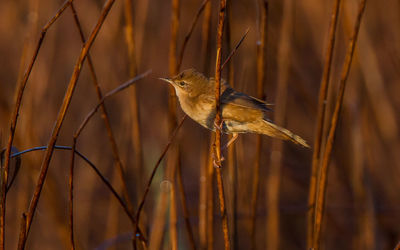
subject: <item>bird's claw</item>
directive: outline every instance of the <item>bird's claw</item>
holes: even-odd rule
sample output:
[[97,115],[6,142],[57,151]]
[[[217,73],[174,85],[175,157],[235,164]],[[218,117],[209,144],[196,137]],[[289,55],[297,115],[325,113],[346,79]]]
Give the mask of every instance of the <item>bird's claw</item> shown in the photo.
[[214,127],[220,131],[222,132],[223,128],[223,121],[221,121],[220,125],[219,123],[218,125],[216,121],[214,121]]
[[215,145],[214,143],[214,148],[212,156],[213,160],[213,164],[215,168],[220,168],[222,165],[222,163],[225,159],[223,155],[221,153],[220,158],[220,160],[217,159],[216,154],[217,156]]
[[225,159],[221,154],[221,158],[219,162],[217,160],[215,156],[213,156],[213,164],[215,168],[221,168],[222,166],[222,161],[226,160]]

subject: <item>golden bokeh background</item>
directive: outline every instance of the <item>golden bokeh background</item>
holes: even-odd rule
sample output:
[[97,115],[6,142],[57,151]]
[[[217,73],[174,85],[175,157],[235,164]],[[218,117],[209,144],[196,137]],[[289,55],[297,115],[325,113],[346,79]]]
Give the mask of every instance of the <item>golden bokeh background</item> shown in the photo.
[[[345,94],[329,170],[322,238],[322,249],[393,249],[400,240],[400,139],[399,135],[400,87],[400,2],[395,0],[369,0],[366,5]],[[120,92],[105,102],[125,172],[129,194],[136,209],[154,165],[168,141],[168,86],[156,78],[169,76],[169,46],[171,27],[171,1],[142,0],[132,2],[133,28],[137,74],[152,69],[152,74],[136,83],[143,162],[140,168],[135,160],[132,101],[134,94],[131,88]],[[324,64],[333,1],[301,0],[269,0],[264,92],[269,103],[276,103],[278,84],[287,83],[287,100],[283,126],[300,135],[312,146],[315,134],[319,88]],[[66,10],[47,32],[25,89],[13,146],[21,150],[47,145],[82,43],[70,9]],[[268,242],[272,233],[266,228],[269,212],[267,181],[270,171],[271,157],[281,156],[278,196],[279,218],[277,233],[278,249],[306,249],[307,205],[311,169],[312,151],[284,141],[282,150],[271,152],[272,139],[263,137],[255,239],[257,249],[271,248]],[[17,85],[27,68],[39,39],[42,27],[50,20],[62,5],[63,1],[3,0],[0,4],[0,147],[6,148]],[[83,160],[77,159],[75,171],[74,204],[74,233],[77,249],[91,249],[111,245],[109,249],[131,249],[132,226],[116,200]],[[71,152],[55,150],[27,243],[27,249],[70,249],[68,217],[68,184]],[[248,249],[251,245],[251,199],[257,135],[241,135],[236,143],[235,168],[223,167],[229,223],[235,249]],[[248,27],[250,32],[232,59],[234,80],[230,82],[237,90],[256,96],[257,53],[260,8],[258,0],[229,1],[228,19],[224,35],[223,59],[229,54],[228,43],[234,48]],[[126,40],[125,1],[116,1],[90,51],[97,78],[102,91],[106,93],[131,78],[129,71],[130,60]],[[206,167],[210,132],[188,118],[178,134],[183,185],[195,242],[198,249],[202,248],[203,242],[200,228],[203,224],[201,197],[202,168]],[[15,182],[7,195],[6,234],[6,250],[17,247],[21,214],[27,209],[36,184],[44,151],[23,154],[21,167]],[[120,194],[122,187],[105,127],[98,111],[78,139],[77,149],[92,161]],[[74,134],[86,116],[98,102],[86,60],[56,145],[72,146]],[[145,204],[142,226],[149,238],[157,229],[164,233],[159,249],[171,249],[169,221],[170,201],[162,203],[165,175],[164,160],[155,177]],[[331,76],[327,113],[331,116],[336,98],[346,50],[354,24],[359,1],[342,1],[338,24]],[[218,1],[212,1],[210,37],[211,55],[206,58],[202,45],[203,12],[187,45],[181,69],[195,68],[209,76],[214,76]],[[86,37],[95,25],[102,9],[104,1],[74,1]],[[180,20],[178,34],[178,52],[202,2],[198,0],[180,1]],[[216,187],[212,214],[214,249],[222,249],[223,241]],[[177,194],[176,203],[177,209],[178,249],[191,249],[186,232],[180,198]],[[166,204],[167,213],[160,217],[160,204]],[[238,180],[230,187],[233,168]],[[225,35],[228,28],[232,37],[229,42]],[[165,220],[165,226],[160,228],[159,220]],[[178,118],[184,115],[178,107]],[[228,77],[226,67],[222,77]]]

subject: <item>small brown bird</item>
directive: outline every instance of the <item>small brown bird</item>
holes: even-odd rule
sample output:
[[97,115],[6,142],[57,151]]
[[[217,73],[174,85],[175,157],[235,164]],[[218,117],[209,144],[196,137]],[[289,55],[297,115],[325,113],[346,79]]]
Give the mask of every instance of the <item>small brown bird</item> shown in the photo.
[[[228,142],[226,147],[230,145],[237,137],[239,133],[258,133],[285,140],[289,140],[305,147],[309,147],[305,140],[299,136],[284,128],[277,126],[267,119],[267,112],[271,110],[268,106],[270,105],[258,99],[236,91],[232,88],[223,80],[221,80],[221,94],[220,98],[222,117],[222,132],[233,134],[233,138]],[[170,79],[168,78],[159,78],[170,83],[174,86],[183,111],[190,117],[204,127],[214,131],[216,126],[214,124],[216,113],[215,88],[215,82],[214,78],[207,78],[202,74],[193,69],[188,69]]]

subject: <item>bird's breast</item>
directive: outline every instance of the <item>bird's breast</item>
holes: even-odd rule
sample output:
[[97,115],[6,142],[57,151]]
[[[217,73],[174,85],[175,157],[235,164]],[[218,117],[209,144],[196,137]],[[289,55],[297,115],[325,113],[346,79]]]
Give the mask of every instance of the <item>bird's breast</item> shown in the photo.
[[185,98],[179,97],[181,106],[183,111],[190,117],[195,121],[202,125],[204,127],[212,130],[214,129],[213,122],[214,124],[215,114],[215,101],[204,98],[195,98],[197,99]]

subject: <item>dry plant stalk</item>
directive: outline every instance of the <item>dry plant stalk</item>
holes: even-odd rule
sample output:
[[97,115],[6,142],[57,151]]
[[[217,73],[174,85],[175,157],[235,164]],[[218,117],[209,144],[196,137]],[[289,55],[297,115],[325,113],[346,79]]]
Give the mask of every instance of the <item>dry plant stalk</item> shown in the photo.
[[[185,37],[185,39],[180,51],[179,61],[176,56],[179,24],[179,0],[174,0],[172,3],[172,9],[171,36],[169,54],[169,73],[172,77],[177,74],[182,62],[186,45],[190,38],[196,25],[201,13],[209,0],[204,0],[197,13],[188,32]],[[167,167],[166,178],[169,179],[172,186],[170,192],[170,231],[172,248],[176,248],[178,246],[177,239],[177,228],[176,189],[175,185],[176,169],[180,164],[179,157],[180,159],[180,151],[178,145],[173,145],[167,161]],[[176,108],[176,96],[174,88],[170,85],[169,90],[169,99],[168,103],[169,109],[168,121],[169,127],[169,132],[172,133],[172,129],[176,126],[177,113]],[[180,192],[183,210],[184,210],[185,223],[189,240],[191,243],[192,248],[195,248],[193,235],[189,221],[185,195],[183,188],[183,185],[180,185]],[[158,249],[163,233],[153,233],[152,242],[157,242],[152,245],[152,248]],[[166,206],[161,206],[157,212],[157,217],[166,220],[164,215],[166,211]],[[165,197],[161,197],[160,201],[166,201]],[[182,179],[179,179],[177,182],[182,184]],[[164,191],[161,196],[167,195]],[[178,174],[178,178],[182,178],[182,176]]]
[[[199,207],[199,233],[200,249],[207,249],[212,250],[213,242],[213,184],[212,180],[214,175],[212,163],[212,147],[213,139],[211,134],[209,140],[202,145],[202,151],[203,149],[199,181],[200,182]],[[211,32],[211,1],[208,1],[205,7],[203,20],[201,38],[202,36],[202,67],[203,71],[207,76],[210,72],[211,38],[210,34]]]
[[[55,145],[53,149],[62,150],[70,150],[76,154],[89,165],[100,179],[110,191],[117,200],[130,220],[132,221],[132,224],[135,224],[135,219],[129,210],[122,198],[118,195],[117,191],[113,188],[111,184],[107,179],[89,159],[81,153],[72,147]],[[23,241],[26,234],[26,215],[27,214],[23,213],[21,224],[20,236],[18,249],[23,249]],[[46,150],[48,146],[43,146],[41,147],[36,147],[32,148],[12,154],[10,158],[18,157],[23,154],[35,151],[42,150]],[[140,237],[144,245],[147,243],[146,238]],[[142,231],[139,227],[138,231],[140,235],[142,235]]]
[[[222,49],[221,51],[222,43],[222,37],[224,24],[226,4],[226,0],[220,0],[219,14],[217,32],[217,50],[216,59],[215,82],[215,87],[216,109],[215,126],[222,127],[222,120],[220,100],[221,86],[221,63]],[[230,247],[228,221],[225,204],[225,197],[224,193],[222,173],[221,154],[221,130],[216,128],[215,137],[215,141],[214,145],[215,151],[215,159],[217,179],[217,184],[219,196],[220,208],[222,220],[222,226],[224,237],[224,243],[225,249],[230,249]]]
[[[262,100],[265,99],[264,88],[265,83],[266,59],[267,28],[268,28],[267,18],[268,16],[268,0],[258,0],[257,3],[259,19],[259,24],[257,48],[257,97]],[[262,135],[258,135],[256,143],[256,154],[255,159],[256,159],[253,173],[254,173],[253,185],[252,189],[251,212],[251,248],[256,250],[256,218],[258,198],[259,186],[259,172],[261,162],[262,140]]]
[[352,60],[362,18],[365,8],[366,0],[362,0],[359,5],[357,16],[351,38],[344,62],[339,88],[339,92],[336,100],[334,112],[332,116],[328,137],[320,168],[318,170],[318,177],[314,221],[313,244],[312,248],[316,250],[320,249],[320,245],[321,231],[324,207],[326,190],[328,168],[332,151],[338,121],[343,101],[344,94],[348,76],[350,71]]
[[[369,169],[365,167],[372,161],[364,159],[368,145],[375,145],[372,147],[380,147],[375,144],[368,142],[369,133],[376,133],[376,130],[370,132],[365,129],[365,124],[369,123],[367,119],[367,111],[369,107],[376,118],[375,121],[380,133],[384,139],[394,143],[390,146],[394,152],[398,152],[398,143],[394,142],[391,138],[398,138],[398,127],[395,121],[396,114],[390,96],[385,87],[384,73],[382,71],[379,60],[367,31],[367,25],[360,26],[360,31],[354,58],[357,62],[352,66],[360,70],[364,77],[362,82],[365,86],[369,105],[362,105],[360,102],[359,112],[352,112],[352,118],[356,117],[356,123],[352,129],[354,157],[354,166],[352,169],[352,181],[355,197],[354,203],[356,207],[358,229],[353,248],[358,249],[374,249],[376,245],[377,219],[375,215],[376,211],[370,180],[371,176]],[[346,33],[351,34],[352,25],[349,5],[344,5],[344,19],[343,26]],[[358,98],[362,99],[363,95],[363,93],[355,92]],[[356,86],[361,89],[360,83]],[[349,106],[348,100],[345,104]],[[354,90],[348,91],[354,93]]]
[[[176,190],[175,186],[176,174],[176,168],[177,164],[180,164],[180,158],[179,145],[176,143],[174,143],[168,155],[167,159],[166,178],[171,182],[169,215],[170,217],[169,225],[170,235],[170,240],[172,245],[172,249],[175,250],[177,247],[177,214],[175,194]],[[169,52],[169,72],[170,76],[175,76],[178,72],[177,45],[178,33],[180,22],[179,18],[180,14],[180,0],[172,0],[171,25],[171,34]],[[169,86],[168,111],[168,123],[169,135],[173,130],[176,125],[177,117],[177,98],[175,90],[172,86]]]
[[[94,67],[92,58],[88,52],[88,64],[99,103],[100,108],[102,115],[103,120],[106,127],[107,133],[112,149],[113,157],[121,178],[123,189],[124,197],[129,207],[133,212],[133,206],[128,194],[127,184],[126,184],[124,172],[122,162],[120,157],[118,147],[111,126],[110,120],[103,98],[104,98],[98,82]],[[71,4],[71,10],[73,11],[75,23],[79,31],[81,40],[84,45],[86,40],[75,8],[73,4]],[[139,78],[135,78],[131,80],[129,84],[123,84],[122,86],[126,85],[126,87],[131,86],[132,89],[136,86],[131,84],[140,79],[144,77],[145,75],[141,75]],[[110,96],[109,92],[106,97]],[[146,75],[149,74],[146,71]]]
[[202,35],[201,33],[202,39],[202,47],[201,49],[203,57],[202,60],[203,60],[202,65],[203,72],[205,75],[209,75],[210,71],[210,67],[211,47],[211,43],[210,39],[211,29],[210,30],[211,24],[211,9],[212,5],[211,1],[208,1],[205,6],[203,23],[202,26]]
[[[75,149],[74,153],[76,154],[89,165],[96,174],[105,185],[110,191],[120,204],[126,214],[130,219],[130,220],[135,221],[135,219],[131,213],[130,213],[128,208],[127,206],[116,190],[115,190],[111,184],[107,179],[98,169],[95,164],[90,161],[87,157],[77,150]],[[21,151],[12,155],[11,157],[16,157],[26,153],[41,150],[46,150],[48,146],[44,146],[40,147],[36,147]],[[61,150],[73,150],[73,147],[56,145],[55,144],[54,149]],[[23,229],[21,226],[21,230],[24,230],[25,226]],[[140,230],[139,228],[139,232],[141,232]]]
[[[70,219],[70,237],[72,246],[74,247],[73,236],[73,178],[74,158],[74,154],[78,138],[83,130],[85,128],[89,121],[100,107],[104,107],[104,101],[108,98],[121,91],[122,91],[131,86],[139,80],[147,76],[151,72],[150,70],[142,74],[138,75],[134,78],[131,79],[105,94],[99,101],[99,102],[85,118],[81,124],[78,128],[73,137],[73,143],[70,170],[70,188],[69,192],[70,212],[69,221]],[[129,204],[129,197],[127,197],[127,192],[128,191],[124,192],[126,203],[122,203],[125,209],[129,214],[129,219],[130,217],[133,230],[135,227],[135,221],[133,216],[134,212],[132,207]],[[141,233],[140,234],[142,240],[145,236]],[[145,245],[145,241],[141,241]]]
[[75,133],[75,137],[78,137],[89,121],[98,110],[105,101],[106,99],[119,92],[122,91],[130,86],[139,80],[150,74],[151,70],[146,71],[146,72],[136,76],[136,77],[131,79],[127,81],[110,91],[106,93],[103,97],[98,103],[87,115],[84,119]]
[[[114,163],[112,170],[114,173],[114,168],[117,173],[117,177],[113,178],[119,178],[122,184],[122,191],[128,207],[132,214],[134,213],[133,205],[128,191],[129,189],[127,185],[126,176],[117,145],[111,126],[110,121],[106,107],[104,103],[101,104],[101,117],[104,122],[111,147]],[[100,89],[90,53],[89,52],[87,61],[95,89],[97,98],[100,102],[103,96],[101,89]],[[74,16],[74,20],[79,32],[82,43],[83,45],[85,41],[85,36],[82,28],[80,24],[76,10],[73,4],[71,4],[71,8],[73,12]],[[114,203],[109,203],[109,210],[107,214],[108,218],[115,218],[117,214],[116,210],[117,208]],[[103,231],[107,234],[110,231],[115,230],[115,226],[107,226],[107,231]],[[77,140],[79,135],[75,134],[73,147],[76,147]],[[72,162],[70,167],[73,167]],[[71,228],[71,233],[72,232],[73,228]]]
[[322,135],[324,126],[324,120],[326,109],[327,94],[328,90],[330,75],[332,61],[335,42],[336,36],[336,30],[339,13],[340,8],[341,0],[335,0],[333,8],[332,13],[329,30],[329,40],[325,56],[325,61],[323,73],[320,87],[318,103],[318,109],[317,120],[316,133],[315,137],[314,144],[311,173],[309,194],[308,201],[307,224],[307,248],[310,248],[312,245],[312,237],[314,220],[313,215],[314,215],[316,192],[317,171],[320,160],[321,152]]
[[184,41],[179,54],[179,60],[177,61],[177,65],[176,67],[178,72],[180,70],[182,63],[185,49],[188,42],[191,36],[198,21],[201,14],[210,0],[204,0],[201,5],[191,25],[189,30],[184,39]]
[[[169,73],[171,77],[177,74],[183,61],[183,58],[187,43],[192,35],[195,25],[196,25],[202,11],[204,10],[205,6],[209,0],[204,0],[196,14],[191,26],[185,37],[184,42],[180,50],[179,59],[177,57],[177,45],[178,31],[180,24],[179,16],[180,16],[180,0],[173,0],[172,5],[172,23],[169,56]],[[169,155],[167,163],[167,178],[171,181],[170,200],[170,232],[172,248],[176,249],[178,245],[177,240],[178,236],[177,229],[177,219],[176,194],[177,188],[175,187],[176,175],[176,169],[180,167],[180,150],[178,145],[174,145]],[[169,86],[169,129],[171,134],[172,128],[176,126],[177,112],[177,101],[175,90],[172,86]],[[191,243],[192,248],[195,248],[193,235],[188,217],[186,217],[185,222],[189,240]],[[180,191],[183,210],[186,212],[184,216],[188,216],[188,210],[186,204],[185,193],[184,195],[183,185],[180,185]],[[177,182],[182,184],[182,176],[178,175],[179,180]]]
[[[181,171],[181,165],[178,161],[177,168],[178,173],[177,177],[177,181],[179,189],[181,200],[186,230],[190,244],[192,249],[196,249],[193,232],[192,228],[190,224],[189,216],[189,212],[187,206],[184,189]],[[210,1],[208,0],[204,0],[198,10],[186,35],[179,54],[179,58],[177,62],[176,71],[179,71],[182,64],[184,53],[188,42],[192,34],[201,14],[204,10],[207,5]],[[175,189],[171,192],[173,192],[177,189]]]
[[[140,202],[135,216],[136,223],[136,227],[134,233],[134,241],[139,236],[138,233],[139,231],[140,215],[147,197],[147,195],[150,189],[151,184],[154,178],[156,172],[162,160],[163,159],[172,143],[173,143],[177,133],[183,124],[183,123],[187,117],[186,115],[185,115],[172,133],[168,142],[158,160],[153,169]],[[136,247],[136,244],[133,245]]]
[[[124,174],[123,167],[120,157],[116,141],[112,131],[110,121],[107,110],[104,103],[103,101],[102,103],[103,95],[98,82],[93,63],[89,52],[88,55],[88,64],[92,78],[98,100],[101,102],[100,107],[102,115],[103,120],[106,128],[108,137],[111,145],[114,161],[117,167],[122,183],[124,197],[131,212],[133,215],[133,206],[131,200],[129,196]],[[70,176],[70,235],[72,247],[74,249],[73,232],[73,180],[74,154],[73,152],[71,157]],[[71,9],[73,13],[74,20],[79,32],[82,43],[83,45],[85,42],[85,38],[75,7],[71,2]],[[73,142],[73,147],[75,150],[77,140],[80,133],[76,133],[74,137]],[[132,88],[136,87],[133,84]]]
[[[372,111],[376,119],[379,131],[384,139],[391,142],[394,138],[398,138],[398,126],[396,122],[396,112],[391,101],[390,95],[385,87],[385,81],[377,54],[375,53],[375,49],[370,37],[368,37],[369,32],[366,30],[366,26],[360,27],[360,35],[357,49],[359,53],[355,53],[355,58],[358,58],[359,67],[363,74],[368,75],[364,80],[368,99],[371,104]],[[346,33],[350,34],[351,30],[350,11],[348,5],[344,5],[344,20],[343,25]],[[393,148],[397,153],[399,148],[398,143],[394,143]],[[379,103],[375,102],[379,99]]]
[[85,44],[81,51],[78,59],[75,65],[73,73],[66,93],[61,107],[50,139],[46,150],[41,169],[39,178],[28,210],[26,222],[26,233],[21,241],[24,248],[26,239],[29,232],[33,217],[37,206],[47,173],[54,148],[57,138],[65,117],[67,111],[72,98],[73,93],[77,83],[81,70],[84,61],[90,48],[92,45],[101,27],[115,0],[108,0],[105,4],[102,11],[97,23],[90,35],[88,40]]
[[224,62],[221,67],[221,71],[230,61],[230,60],[236,52],[246,37],[250,29],[248,28],[247,28],[244,34],[235,47],[230,53],[226,60]]
[[[273,250],[279,249],[280,239],[280,219],[279,200],[282,162],[283,142],[280,140],[273,140],[271,148],[270,166],[269,164],[270,171],[267,178],[267,210],[267,248]],[[278,78],[276,98],[276,108],[274,114],[274,120],[276,124],[284,125],[287,100],[288,77],[291,65],[288,59],[290,56],[290,44],[293,27],[293,1],[284,1],[281,32],[279,43],[278,60]]]
[[6,188],[8,181],[8,174],[12,144],[14,139],[19,112],[21,105],[22,99],[26,85],[32,70],[34,64],[36,60],[44,38],[48,30],[52,25],[61,15],[70,4],[71,0],[67,0],[61,7],[57,12],[46,25],[42,28],[40,36],[34,53],[27,69],[21,82],[19,82],[15,98],[15,103],[13,112],[10,121],[10,132],[6,149],[5,154],[5,159],[4,164],[1,168],[1,174],[0,178],[1,183],[0,198],[0,250],[3,250],[5,246],[5,218],[6,196]]
[[[139,106],[137,96],[137,91],[136,86],[132,86],[129,101],[130,101],[130,105],[132,120],[132,132],[131,136],[133,143],[135,176],[139,176],[134,180],[136,184],[135,187],[139,194],[142,186],[142,177],[144,172],[143,168],[143,164],[142,141],[141,136]],[[138,71],[137,69],[136,54],[137,56],[136,48],[136,44],[134,32],[134,20],[133,13],[132,0],[124,0],[125,8],[125,24],[126,22],[125,31],[125,40],[127,45],[128,51],[129,69],[129,73],[130,77],[135,77]]]
[[[230,227],[229,229],[231,234],[230,236],[232,240],[231,243],[231,248],[236,249],[238,245],[237,218],[237,176],[236,153],[236,146],[237,145],[233,144],[228,147],[227,165],[228,173],[228,182],[226,186],[228,195],[227,196],[227,211],[231,214],[228,222]],[[232,50],[232,20],[232,3],[230,0],[227,4],[226,15],[226,33],[225,38],[227,46],[226,52]],[[233,88],[235,84],[234,71],[234,63],[229,60],[229,64],[227,68],[227,76],[226,80]],[[228,141],[232,139],[232,135],[228,135]]]
[[[104,101],[108,98],[121,91],[122,91],[131,86],[139,80],[147,76],[151,71],[148,71],[139,75],[132,79],[131,79],[112,90],[105,94],[99,101],[99,102],[85,118],[75,133],[73,138],[73,142],[71,160],[70,170],[69,189],[69,198],[70,208],[69,215],[70,233],[70,237],[72,248],[74,248],[73,225],[73,179],[74,157],[74,153],[76,153],[76,146],[77,140],[84,128],[85,128],[89,121],[100,107],[104,107]],[[125,204],[121,198],[120,204],[121,204],[131,220],[131,223],[134,229],[135,227],[135,221],[133,215],[133,211],[129,204]],[[141,230],[139,230],[141,237],[143,245],[146,245],[145,236],[143,235]],[[103,178],[104,178],[98,170],[95,172]],[[107,185],[107,180],[106,184],[110,189],[110,185]]]

